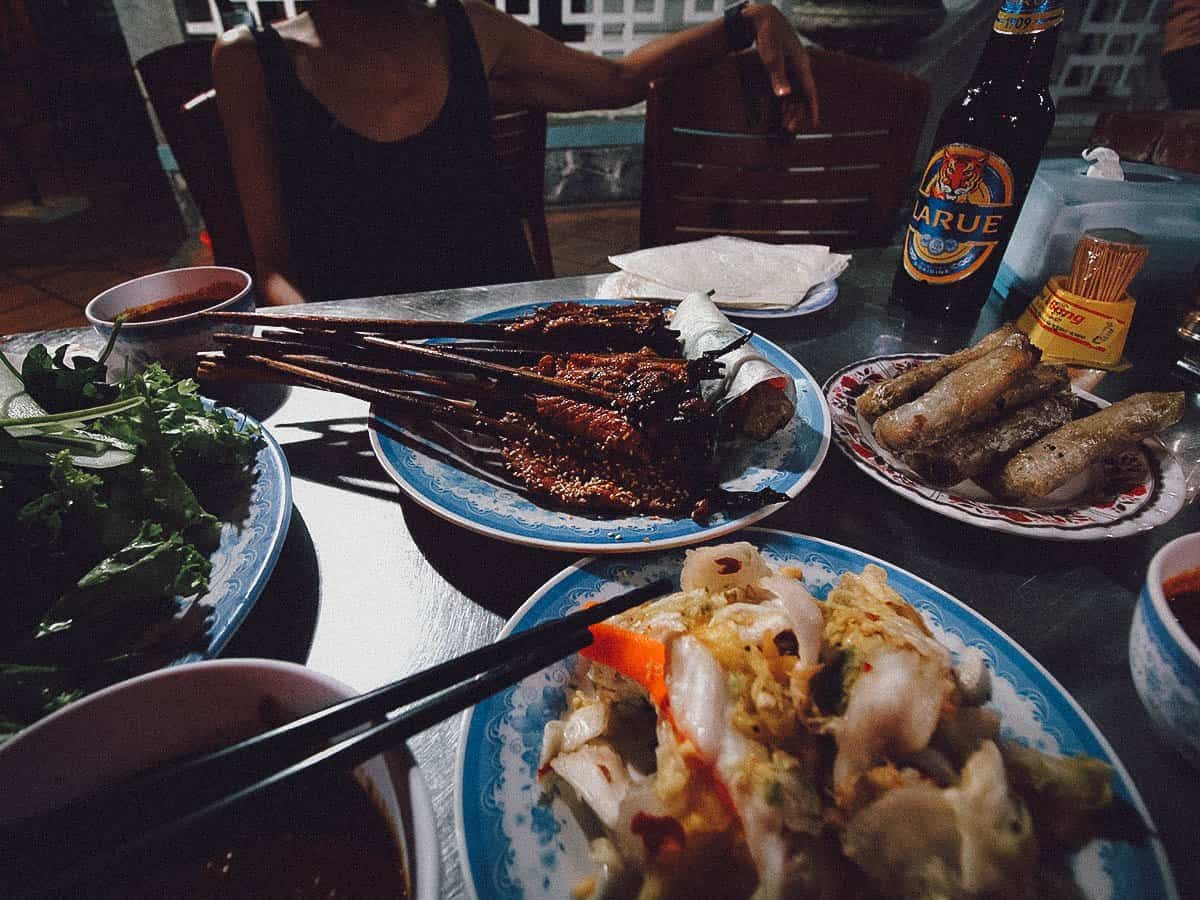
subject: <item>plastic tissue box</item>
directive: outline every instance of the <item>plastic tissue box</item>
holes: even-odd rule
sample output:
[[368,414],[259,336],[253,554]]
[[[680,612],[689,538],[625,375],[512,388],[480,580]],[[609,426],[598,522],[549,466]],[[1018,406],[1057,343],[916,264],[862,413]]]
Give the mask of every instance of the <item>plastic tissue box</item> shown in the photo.
[[1051,276],[1069,273],[1076,243],[1086,230],[1097,228],[1126,228],[1143,236],[1150,248],[1145,266],[1129,288],[1130,296],[1151,304],[1190,296],[1200,275],[1200,176],[1172,169],[1122,161],[1126,181],[1085,177],[1088,164],[1076,157],[1041,161],[993,286],[1001,296],[1035,297]]

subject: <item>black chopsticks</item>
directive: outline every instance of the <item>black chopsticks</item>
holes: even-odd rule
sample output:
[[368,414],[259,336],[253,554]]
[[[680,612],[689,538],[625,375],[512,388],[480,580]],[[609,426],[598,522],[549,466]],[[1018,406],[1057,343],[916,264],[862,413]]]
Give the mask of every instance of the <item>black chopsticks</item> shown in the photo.
[[[0,826],[0,894],[9,895],[56,894],[107,869],[123,859],[157,846],[261,794],[295,788],[299,782],[354,768],[379,753],[591,643],[590,626],[669,591],[670,583],[660,580],[557,620],[546,622],[402,680],[336,704],[249,739],[214,752],[168,764],[46,815]],[[386,714],[401,707],[410,707],[389,719]]]

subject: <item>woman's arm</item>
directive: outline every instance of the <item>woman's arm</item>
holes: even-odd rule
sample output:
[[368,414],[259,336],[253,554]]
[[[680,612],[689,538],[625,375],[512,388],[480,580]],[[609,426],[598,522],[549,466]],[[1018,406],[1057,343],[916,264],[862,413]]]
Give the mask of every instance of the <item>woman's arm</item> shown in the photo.
[[[617,61],[573,49],[479,0],[470,0],[467,6],[488,67],[493,98],[502,105],[527,106],[554,111],[613,108],[630,105],[644,99],[651,81],[671,73],[715,62],[729,51],[722,20],[657,38]],[[790,131],[798,129],[806,119],[815,125],[818,117],[817,97],[807,55],[786,18],[773,6],[753,3],[741,13],[753,24],[757,50],[766,68],[776,94],[785,99],[784,122]]]
[[267,305],[284,305],[304,302],[304,298],[288,275],[290,254],[285,223],[285,209],[277,162],[276,144],[264,77],[252,33],[244,27],[226,33],[214,45],[212,69],[218,104],[226,134],[234,176],[255,261],[258,298]]

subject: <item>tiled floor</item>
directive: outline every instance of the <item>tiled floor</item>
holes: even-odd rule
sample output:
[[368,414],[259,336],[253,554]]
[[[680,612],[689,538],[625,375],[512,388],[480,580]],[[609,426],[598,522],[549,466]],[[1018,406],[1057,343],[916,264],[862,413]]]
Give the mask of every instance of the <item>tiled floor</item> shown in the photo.
[[[103,259],[61,264],[13,264],[0,269],[0,334],[86,324],[81,310],[98,292],[130,278],[172,266],[211,263],[207,249],[192,238],[171,254],[148,254],[144,248],[133,247],[127,252],[117,252]],[[639,210],[635,207],[589,208],[549,212],[547,218],[556,276],[613,271],[606,259],[610,255],[637,249]]]
[[115,255],[100,262],[83,262],[54,265],[14,265],[0,270],[0,334],[84,325],[83,307],[97,294],[111,286],[146,273],[175,266],[211,262],[211,255],[193,239],[183,245],[172,255],[148,256],[142,254],[126,256]]
[[556,276],[563,276],[615,271],[614,267],[607,261],[608,256],[631,251],[638,248],[639,210],[637,206],[570,209],[547,213],[547,222]]

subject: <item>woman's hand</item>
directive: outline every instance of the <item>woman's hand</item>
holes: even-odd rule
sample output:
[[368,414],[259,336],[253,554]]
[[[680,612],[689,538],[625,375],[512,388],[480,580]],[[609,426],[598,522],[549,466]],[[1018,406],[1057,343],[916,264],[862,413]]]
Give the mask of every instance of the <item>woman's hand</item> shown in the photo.
[[807,52],[800,42],[792,25],[780,10],[770,4],[754,4],[746,7],[742,13],[754,26],[756,38],[756,49],[766,69],[774,94],[782,99],[784,127],[791,132],[797,132],[806,124],[816,127],[818,123],[818,98]]

